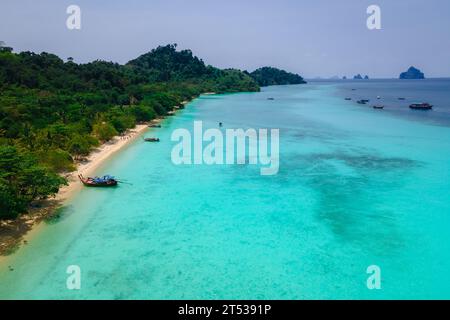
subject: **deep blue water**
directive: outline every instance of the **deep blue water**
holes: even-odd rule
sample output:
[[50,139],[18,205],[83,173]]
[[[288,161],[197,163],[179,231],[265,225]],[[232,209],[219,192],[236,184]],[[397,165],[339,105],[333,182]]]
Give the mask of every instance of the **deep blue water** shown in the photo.
[[[386,79],[386,80],[345,80],[331,82],[323,81],[312,81],[312,84],[316,83],[325,84],[327,83],[335,85],[339,89],[338,94],[341,97],[351,97],[354,105],[358,99],[370,99],[369,103],[363,107],[371,107],[375,104],[381,104],[385,106],[384,111],[394,115],[417,121],[448,126],[450,125],[450,79],[403,80]],[[426,102],[430,103],[434,106],[432,112],[420,111],[411,112],[409,105],[413,103],[421,103]],[[405,98],[405,100],[400,100],[397,98]]]

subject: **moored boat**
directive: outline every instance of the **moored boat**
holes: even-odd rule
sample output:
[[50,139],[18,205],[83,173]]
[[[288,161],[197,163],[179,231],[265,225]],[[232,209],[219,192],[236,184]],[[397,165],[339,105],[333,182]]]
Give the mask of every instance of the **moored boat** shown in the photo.
[[419,110],[429,110],[433,108],[433,106],[428,103],[414,103],[409,106],[409,108]]
[[373,108],[376,109],[384,109],[384,105],[374,105]]
[[78,176],[83,185],[90,187],[113,187],[118,185],[118,181],[113,177],[109,175],[106,175],[102,177],[90,177],[84,178],[82,174],[79,174]]
[[155,138],[151,137],[152,138],[144,138],[144,141],[149,142],[160,142],[160,139],[159,138]]

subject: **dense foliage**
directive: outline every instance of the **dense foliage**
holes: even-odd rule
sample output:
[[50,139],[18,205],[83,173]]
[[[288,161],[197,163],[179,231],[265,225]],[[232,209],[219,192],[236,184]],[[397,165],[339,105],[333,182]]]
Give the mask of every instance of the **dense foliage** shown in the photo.
[[147,121],[166,114],[175,106],[204,92],[220,92],[259,91],[257,83],[246,73],[234,69],[222,70],[206,65],[188,50],[176,51],[176,45],[168,45],[154,49],[125,65],[97,60],[86,64],[77,64],[70,58],[65,62],[56,55],[46,53],[36,54],[31,52],[13,53],[11,48],[0,46],[0,218],[13,218],[24,211],[33,199],[46,197],[55,193],[64,180],[57,174],[74,170],[74,159],[85,156],[101,142],[108,140],[141,122]]
[[64,179],[49,169],[39,164],[36,158],[30,152],[20,151],[15,146],[0,145],[0,218],[15,218],[17,214],[26,210],[28,205],[33,199],[44,198],[57,193],[60,186],[65,183]]
[[163,47],[159,47],[146,54],[142,55],[136,59],[128,62],[127,66],[131,66],[141,77],[151,82],[188,82],[200,87],[202,92],[214,92],[219,93],[249,91],[259,91],[259,87],[255,81],[246,73],[233,69],[227,69],[223,70],[210,66],[206,66],[202,60],[194,56],[190,50],[176,51],[176,45],[168,45]]
[[286,71],[271,67],[263,67],[256,70],[249,74],[260,86],[281,85],[298,84],[302,84],[306,83],[302,77],[298,74],[290,73]]

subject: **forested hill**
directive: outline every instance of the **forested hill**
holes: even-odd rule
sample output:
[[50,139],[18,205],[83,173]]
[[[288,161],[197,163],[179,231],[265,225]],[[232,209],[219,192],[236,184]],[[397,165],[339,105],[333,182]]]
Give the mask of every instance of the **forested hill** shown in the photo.
[[207,67],[202,60],[194,56],[190,50],[176,51],[176,46],[174,43],[173,45],[161,46],[128,62],[127,65],[132,66],[145,73],[149,80],[154,81],[162,81],[196,79],[212,77],[221,71],[211,66]]
[[263,67],[256,70],[249,74],[260,86],[280,85],[297,84],[303,84],[307,82],[298,74],[290,73],[286,71],[271,67]]
[[130,66],[149,81],[175,81],[179,82],[188,81],[192,83],[202,84],[206,91],[220,92],[259,91],[259,86],[248,74],[235,69],[227,69],[223,70],[210,66],[206,66],[202,60],[194,56],[190,50],[186,50],[176,51],[176,44],[161,46],[135,59],[128,62],[126,66]]
[[249,75],[238,70],[220,70],[205,64],[188,50],[176,51],[176,44],[159,47],[125,65],[97,60],[86,64],[77,64],[70,57],[66,61],[53,54],[45,53],[37,54],[30,52],[14,53],[11,48],[0,46],[0,218],[14,218],[25,211],[32,200],[46,197],[56,193],[64,180],[58,174],[74,170],[74,159],[86,156],[93,148],[132,127],[138,122],[147,121],[166,114],[175,106],[204,92],[224,92],[258,91],[260,87]]

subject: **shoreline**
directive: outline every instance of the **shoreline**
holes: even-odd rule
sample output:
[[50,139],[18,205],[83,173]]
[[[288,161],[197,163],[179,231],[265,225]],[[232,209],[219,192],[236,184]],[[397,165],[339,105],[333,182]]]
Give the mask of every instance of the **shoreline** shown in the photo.
[[[81,174],[87,176],[91,175],[94,171],[113,155],[135,140],[147,131],[151,129],[150,125],[160,124],[167,116],[161,116],[144,123],[139,123],[133,128],[126,131],[121,135],[116,136],[104,143],[94,150],[86,157],[86,161],[79,162],[75,162],[76,168],[75,170],[65,175],[68,185],[62,186],[56,195],[47,199],[36,201],[34,207],[29,208],[28,212],[20,216],[15,220],[0,221],[0,265],[2,264],[22,246],[27,244],[42,226],[43,222],[57,215],[58,209],[64,206],[67,201],[83,188],[82,184],[79,180],[78,175]],[[184,109],[186,105],[202,95],[214,95],[210,92],[191,97],[189,100],[182,101],[178,106],[174,106],[169,115],[176,115],[177,111]]]
[[113,155],[134,141],[149,129],[149,124],[158,124],[165,118],[156,118],[149,122],[137,124],[133,129],[130,129],[121,135],[116,136],[104,143],[94,150],[87,156],[85,161],[77,162],[75,170],[65,175],[68,184],[61,187],[56,195],[47,199],[38,201],[29,209],[28,213],[22,215],[15,220],[0,221],[0,263],[19,249],[21,245],[26,245],[30,239],[40,228],[43,221],[52,217],[57,211],[61,207],[78,192],[82,189],[83,185],[79,182],[78,175],[81,174],[87,176],[92,175],[94,171]]

